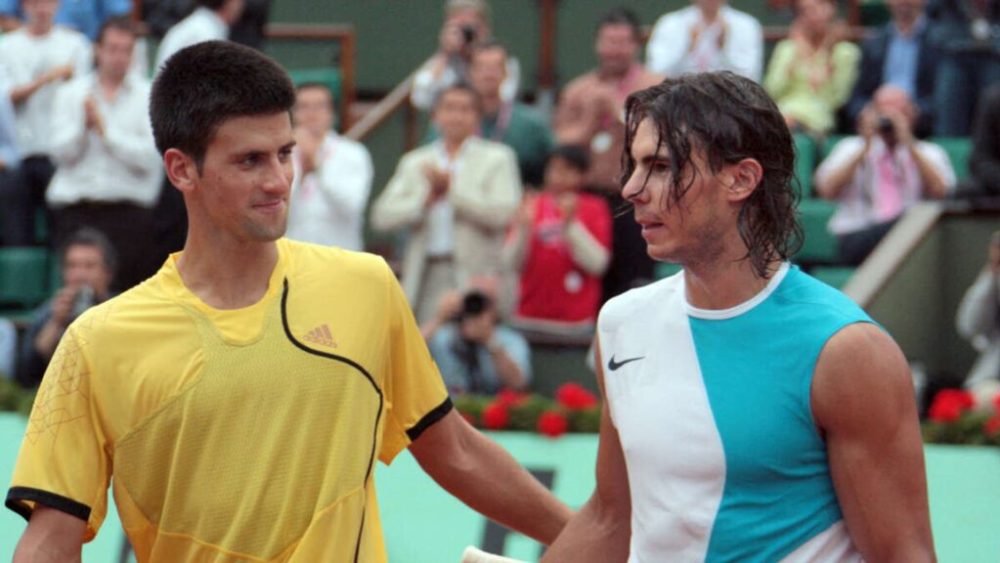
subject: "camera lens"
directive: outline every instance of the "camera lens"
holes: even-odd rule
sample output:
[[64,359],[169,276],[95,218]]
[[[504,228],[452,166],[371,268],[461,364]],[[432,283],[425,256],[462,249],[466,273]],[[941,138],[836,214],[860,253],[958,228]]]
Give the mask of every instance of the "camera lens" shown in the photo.
[[471,43],[475,40],[476,34],[476,29],[471,26],[462,26],[461,30],[463,38],[466,43]]
[[885,135],[894,133],[894,123],[890,118],[885,116],[880,116],[877,123],[877,128],[878,132]]

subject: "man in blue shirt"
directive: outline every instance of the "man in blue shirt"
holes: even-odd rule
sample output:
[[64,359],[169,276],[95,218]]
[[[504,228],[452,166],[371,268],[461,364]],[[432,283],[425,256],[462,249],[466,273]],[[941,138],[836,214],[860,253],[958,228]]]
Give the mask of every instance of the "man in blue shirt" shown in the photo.
[[884,84],[892,84],[904,90],[916,104],[918,109],[918,119],[915,129],[919,136],[930,132],[933,118],[933,101],[936,70],[939,58],[938,51],[930,36],[924,13],[925,0],[887,0],[892,20],[863,43],[861,64],[853,93],[846,110],[852,126],[856,123],[859,115],[870,102],[876,90]]

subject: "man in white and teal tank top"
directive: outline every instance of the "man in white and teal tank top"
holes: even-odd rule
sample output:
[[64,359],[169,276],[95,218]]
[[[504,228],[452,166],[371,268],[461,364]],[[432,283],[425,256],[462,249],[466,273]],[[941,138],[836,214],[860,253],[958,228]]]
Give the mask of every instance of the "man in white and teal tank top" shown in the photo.
[[547,553],[545,561],[601,562],[726,561],[795,562],[934,561],[923,458],[915,401],[906,360],[892,339],[846,296],[788,264],[801,232],[795,222],[792,139],[778,109],[757,84],[730,73],[707,73],[673,78],[628,98],[623,197],[631,202],[651,258],[682,264],[681,273],[610,300],[602,309],[598,323],[597,358],[605,403],[597,465],[597,490]]

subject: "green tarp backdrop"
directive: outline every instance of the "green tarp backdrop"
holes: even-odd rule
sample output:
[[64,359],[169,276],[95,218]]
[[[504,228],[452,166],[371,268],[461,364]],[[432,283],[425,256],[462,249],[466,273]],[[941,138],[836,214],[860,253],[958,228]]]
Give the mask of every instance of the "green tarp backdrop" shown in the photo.
[[[452,498],[423,474],[411,456],[405,452],[388,467],[379,465],[376,476],[383,523],[390,561],[405,563],[457,563],[465,546],[476,545],[523,560],[537,561],[540,551],[539,544],[491,524]],[[1000,560],[1000,450],[964,447],[929,446],[926,450],[933,526],[939,559],[943,563],[995,563]],[[593,468],[598,443],[593,435],[568,435],[555,440],[519,433],[493,433],[492,437],[552,488],[557,496],[573,506],[579,506],[589,495],[594,485]],[[123,537],[115,512],[111,511],[96,540],[85,546],[84,563],[116,563],[121,560]],[[0,416],[0,472],[6,489],[24,429],[24,418],[3,412]],[[22,518],[5,509],[0,515],[0,561],[9,561],[24,524]]]

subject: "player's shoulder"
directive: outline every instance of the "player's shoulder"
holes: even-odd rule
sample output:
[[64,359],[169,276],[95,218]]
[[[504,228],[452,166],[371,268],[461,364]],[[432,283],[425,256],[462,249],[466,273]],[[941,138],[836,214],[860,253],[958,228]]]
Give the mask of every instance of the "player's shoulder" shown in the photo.
[[292,267],[291,275],[297,277],[307,276],[312,277],[319,276],[329,278],[333,276],[348,277],[372,283],[378,283],[386,278],[389,267],[382,257],[374,254],[348,250],[342,248],[285,239],[280,239],[281,252],[287,253]]
[[603,331],[613,331],[629,322],[639,322],[643,319],[648,317],[647,313],[652,310],[657,310],[661,308],[664,302],[678,291],[683,292],[683,270],[674,275],[640,287],[632,289],[610,299],[601,309],[598,319],[598,328]]
[[117,339],[123,335],[135,334],[137,327],[150,327],[157,322],[165,322],[171,313],[177,314],[181,312],[161,286],[156,275],[129,289],[87,309],[71,325],[73,333],[81,339],[90,341],[105,338]]
[[800,270],[797,266],[790,266],[787,273],[775,294],[777,303],[789,306],[806,308],[810,310],[810,316],[819,319],[829,319],[844,322],[850,322],[860,320],[871,320],[861,307],[841,291]]

